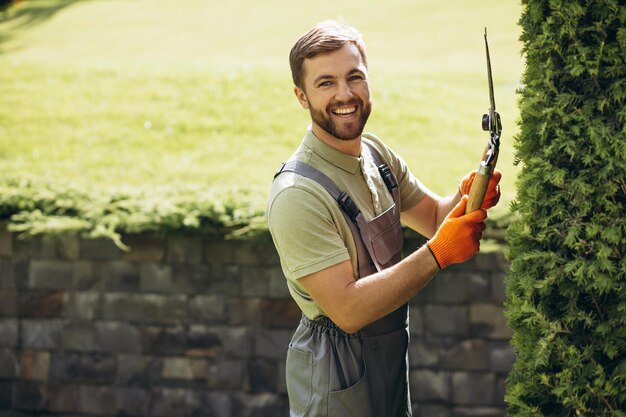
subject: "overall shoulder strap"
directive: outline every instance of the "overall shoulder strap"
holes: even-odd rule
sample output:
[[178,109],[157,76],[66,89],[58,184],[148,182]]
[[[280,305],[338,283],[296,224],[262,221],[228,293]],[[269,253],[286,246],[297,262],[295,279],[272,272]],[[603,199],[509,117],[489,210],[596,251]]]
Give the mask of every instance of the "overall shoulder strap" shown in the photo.
[[342,213],[351,231],[357,249],[358,269],[359,274],[369,269],[369,265],[373,262],[373,255],[363,241],[360,230],[360,226],[363,222],[363,215],[347,193],[340,190],[336,183],[326,175],[320,171],[306,163],[299,161],[290,161],[286,163],[283,163],[275,175],[274,178],[283,173],[290,172],[298,174],[317,182],[326,190],[339,205]]
[[283,163],[275,175],[274,178],[283,173],[290,172],[298,174],[311,179],[315,181],[325,188],[336,201],[341,193],[341,192],[338,186],[328,176],[305,162],[294,160],[292,160],[285,163]]
[[398,192],[398,184],[396,179],[388,164],[384,161],[379,151],[373,146],[367,145],[366,142],[362,142],[364,148],[368,150],[374,160],[375,163],[388,190],[393,196],[395,201],[398,202],[399,193]]
[[[290,172],[298,174],[317,182],[326,190],[339,205],[343,214],[347,221],[356,243],[357,247],[359,274],[363,271],[367,271],[372,263],[379,272],[382,269],[376,258],[373,248],[369,239],[364,240],[361,231],[367,224],[363,215],[351,198],[346,192],[340,190],[336,183],[326,175],[315,168],[304,162],[292,160],[281,165],[274,178],[286,172]],[[398,191],[397,184],[392,193],[397,202]],[[381,164],[385,166],[388,170],[387,164]]]
[[356,220],[360,213],[360,211],[347,192],[341,191],[332,179],[320,171],[308,164],[301,161],[293,160],[286,163],[283,163],[275,175],[274,178],[285,172],[292,172],[308,178],[316,182],[326,189],[326,190],[340,206],[344,212],[356,225]]

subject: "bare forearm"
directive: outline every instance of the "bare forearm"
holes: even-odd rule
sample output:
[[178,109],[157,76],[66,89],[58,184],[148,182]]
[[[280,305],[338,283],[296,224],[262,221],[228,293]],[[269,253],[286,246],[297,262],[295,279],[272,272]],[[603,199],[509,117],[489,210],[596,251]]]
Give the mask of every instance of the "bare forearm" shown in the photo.
[[460,201],[461,197],[457,190],[453,195],[445,197],[440,197],[428,190],[427,189],[426,195],[420,203],[402,213],[402,222],[404,224],[427,238],[431,238],[436,232],[443,221],[448,214],[456,205]]
[[447,196],[440,199],[437,205],[435,225],[434,230],[436,231],[439,227],[443,221],[453,208],[458,204],[461,199],[461,195],[458,191],[451,196]]
[[351,282],[346,288],[344,301],[339,325],[348,332],[355,332],[390,313],[407,302],[425,287],[439,269],[435,260],[427,247],[423,246],[396,265],[372,275]]
[[[331,320],[346,332],[353,333],[390,313],[408,301],[424,287],[438,270],[448,265],[465,261],[478,251],[480,239],[485,226],[486,211],[480,209],[465,215],[467,197],[462,197],[457,205],[451,210],[444,209],[448,214],[433,237],[423,246],[396,265],[372,275],[355,280],[350,262],[346,261],[301,278],[300,282]],[[437,206],[432,198],[427,206],[434,210]],[[447,202],[452,203],[458,197],[452,196]],[[415,209],[410,213],[418,214],[420,209]]]

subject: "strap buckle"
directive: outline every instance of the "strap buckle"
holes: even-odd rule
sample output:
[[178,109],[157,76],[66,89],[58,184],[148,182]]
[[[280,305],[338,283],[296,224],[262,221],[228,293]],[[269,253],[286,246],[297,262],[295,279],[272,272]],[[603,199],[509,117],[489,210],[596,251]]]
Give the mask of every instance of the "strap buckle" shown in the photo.
[[387,164],[382,164],[378,166],[378,168],[382,178],[386,185],[390,193],[391,191],[392,193],[393,188],[397,188],[398,186],[396,179],[391,170]]
[[337,200],[339,205],[344,211],[351,219],[356,225],[356,219],[360,213],[360,211],[349,195],[344,191],[339,196]]

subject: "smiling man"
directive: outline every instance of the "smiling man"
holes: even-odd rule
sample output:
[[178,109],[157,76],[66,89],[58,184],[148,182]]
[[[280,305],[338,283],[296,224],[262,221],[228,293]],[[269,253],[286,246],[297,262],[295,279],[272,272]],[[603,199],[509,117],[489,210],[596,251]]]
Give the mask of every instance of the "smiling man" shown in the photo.
[[334,54],[324,54],[313,57],[307,63],[309,68],[315,70],[315,76],[306,77],[309,85],[308,91],[304,85],[295,87],[295,93],[302,106],[310,111],[312,122],[312,130],[315,135],[326,143],[332,143],[335,138],[346,141],[353,146],[358,145],[358,140],[366,123],[371,111],[371,105],[366,65],[358,47],[352,43],[346,43]]
[[[297,40],[289,55],[296,97],[303,108],[310,112],[311,123],[300,146],[278,172],[272,186],[267,209],[267,220],[291,294],[304,314],[288,348],[286,374],[291,417],[403,417],[411,415],[408,381],[408,301],[426,285],[436,272],[451,264],[465,261],[478,251],[487,209],[499,202],[499,171],[492,176],[482,208],[466,215],[467,194],[474,177],[468,173],[452,196],[438,197],[414,177],[403,160],[374,135],[363,132],[372,108],[366,51],[360,33],[353,28],[330,20],[317,25]],[[430,239],[426,244],[402,260],[402,223]]]

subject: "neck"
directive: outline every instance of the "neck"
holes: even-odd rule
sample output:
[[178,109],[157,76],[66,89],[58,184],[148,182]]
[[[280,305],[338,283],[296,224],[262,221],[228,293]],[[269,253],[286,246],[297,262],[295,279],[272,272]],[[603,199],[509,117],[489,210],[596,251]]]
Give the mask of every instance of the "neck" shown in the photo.
[[348,140],[339,139],[331,135],[313,122],[311,129],[314,135],[323,142],[342,153],[355,157],[359,157],[361,153],[361,136]]

